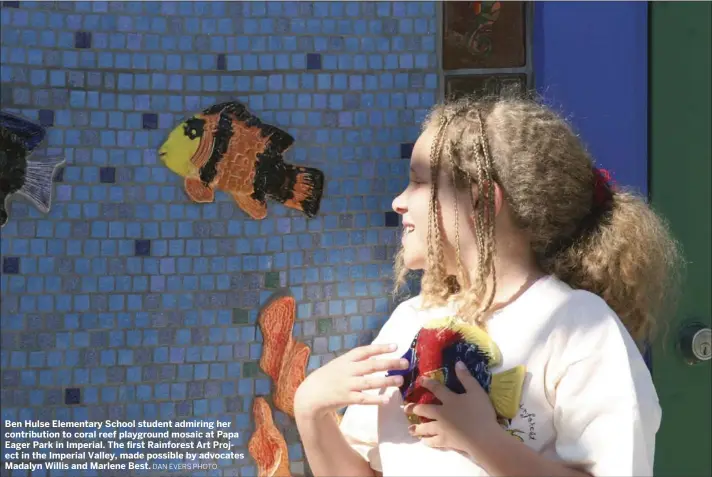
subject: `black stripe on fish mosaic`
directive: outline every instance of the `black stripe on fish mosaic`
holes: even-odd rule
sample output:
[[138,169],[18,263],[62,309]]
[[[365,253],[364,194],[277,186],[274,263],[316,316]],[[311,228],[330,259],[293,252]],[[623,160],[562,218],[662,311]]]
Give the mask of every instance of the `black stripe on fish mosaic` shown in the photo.
[[234,133],[232,126],[232,118],[225,111],[221,111],[219,117],[214,136],[212,155],[200,170],[200,179],[206,185],[210,185],[217,175],[217,166],[223,158],[228,149],[230,141]]

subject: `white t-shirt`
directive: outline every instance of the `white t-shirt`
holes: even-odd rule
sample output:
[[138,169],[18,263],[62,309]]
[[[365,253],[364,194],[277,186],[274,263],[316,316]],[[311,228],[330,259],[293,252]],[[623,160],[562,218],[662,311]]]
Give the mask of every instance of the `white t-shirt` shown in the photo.
[[[633,340],[616,315],[599,296],[582,290],[574,290],[553,276],[547,276],[535,283],[516,300],[496,313],[488,323],[488,332],[500,349],[503,363],[493,373],[509,370],[518,365],[525,365],[527,371],[519,413],[507,428],[528,446],[546,457],[581,465],[594,476],[652,476],[655,438],[661,419],[661,411],[650,373]],[[343,418],[340,428],[354,449],[370,462],[371,467],[387,476],[481,476],[488,475],[476,463],[459,452],[430,448],[408,433],[409,424],[402,410],[402,400],[397,388],[379,391],[392,395],[389,404],[378,406],[349,406]],[[380,343],[396,343],[399,349],[386,357],[400,357],[406,352],[419,329],[432,318],[449,316],[451,310],[444,308],[424,310],[419,308],[420,298],[415,297],[399,305],[373,342]]]

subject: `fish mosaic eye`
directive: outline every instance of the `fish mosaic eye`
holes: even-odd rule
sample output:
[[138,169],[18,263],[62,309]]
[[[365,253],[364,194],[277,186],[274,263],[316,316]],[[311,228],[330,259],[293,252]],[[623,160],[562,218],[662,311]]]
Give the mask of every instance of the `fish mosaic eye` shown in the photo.
[[191,139],[195,139],[203,136],[205,120],[193,117],[185,122],[184,129],[186,137],[187,136]]

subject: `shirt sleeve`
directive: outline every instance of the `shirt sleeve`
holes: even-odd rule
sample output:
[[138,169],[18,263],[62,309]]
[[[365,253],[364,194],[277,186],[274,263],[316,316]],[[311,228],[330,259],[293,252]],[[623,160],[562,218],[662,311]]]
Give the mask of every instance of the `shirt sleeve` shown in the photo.
[[573,351],[567,354],[576,358],[565,363],[554,388],[554,424],[557,435],[555,445],[558,456],[573,465],[579,466],[594,476],[652,476],[656,435],[661,421],[661,411],[651,375],[639,351],[618,318],[609,308],[605,307],[595,320],[582,320],[583,327],[571,336],[567,347]]

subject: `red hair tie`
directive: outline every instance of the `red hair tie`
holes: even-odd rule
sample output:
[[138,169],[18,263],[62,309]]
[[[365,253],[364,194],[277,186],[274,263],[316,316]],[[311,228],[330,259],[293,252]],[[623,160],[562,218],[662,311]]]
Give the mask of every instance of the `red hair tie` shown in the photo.
[[613,188],[611,182],[611,173],[607,170],[593,167],[595,181],[594,188],[594,201],[596,206],[601,206],[612,198],[612,192]]

